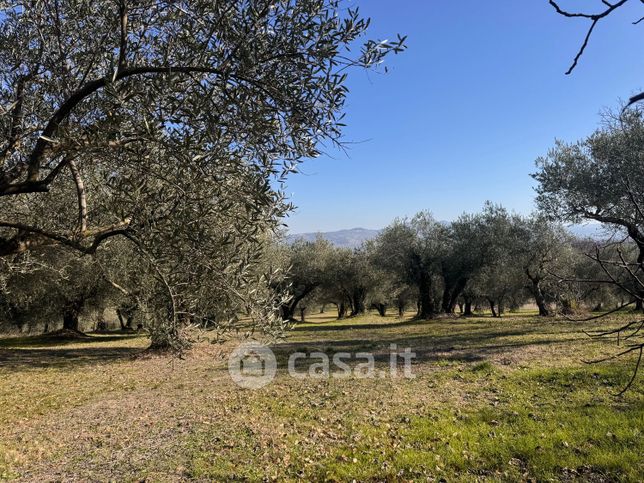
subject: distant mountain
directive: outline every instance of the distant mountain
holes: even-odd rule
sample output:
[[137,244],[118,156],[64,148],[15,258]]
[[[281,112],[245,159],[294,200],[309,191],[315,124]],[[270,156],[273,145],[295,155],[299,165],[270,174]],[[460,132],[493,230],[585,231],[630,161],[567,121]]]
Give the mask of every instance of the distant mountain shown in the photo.
[[[296,240],[302,239],[306,241],[313,241],[319,236],[329,241],[336,246],[348,248],[356,248],[366,241],[374,238],[383,230],[375,229],[354,228],[327,232],[317,232],[293,234],[287,236],[287,240],[290,244]],[[577,237],[599,239],[604,238],[605,234],[600,223],[589,223],[585,224],[567,225],[567,230]],[[447,225],[447,221],[438,222]]]
[[587,223],[585,224],[579,224],[569,225],[566,227],[568,231],[578,238],[582,238],[603,239],[607,236],[607,233],[600,223]]
[[348,248],[355,248],[360,246],[363,242],[374,238],[379,234],[381,230],[376,230],[360,228],[354,228],[328,232],[306,233],[287,235],[287,241],[290,242],[300,239],[307,241],[314,241],[319,236],[329,241],[336,246]]

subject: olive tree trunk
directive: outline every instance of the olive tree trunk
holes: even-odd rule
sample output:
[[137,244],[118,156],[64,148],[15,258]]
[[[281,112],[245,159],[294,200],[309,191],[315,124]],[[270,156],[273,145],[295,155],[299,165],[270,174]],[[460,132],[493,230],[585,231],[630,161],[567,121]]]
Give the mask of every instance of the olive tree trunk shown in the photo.
[[75,301],[66,305],[63,310],[63,329],[78,332],[80,332],[79,317],[80,313],[83,303],[82,301]]
[[433,317],[435,312],[434,307],[433,301],[430,292],[431,288],[431,284],[427,276],[422,276],[420,280],[419,287],[419,300],[418,317],[422,319],[428,319]]

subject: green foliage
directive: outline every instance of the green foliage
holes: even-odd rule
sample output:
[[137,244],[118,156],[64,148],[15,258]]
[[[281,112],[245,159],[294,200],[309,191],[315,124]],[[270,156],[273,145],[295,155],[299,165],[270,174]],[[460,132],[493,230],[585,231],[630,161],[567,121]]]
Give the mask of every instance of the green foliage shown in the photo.
[[82,314],[87,314],[93,310],[101,313],[104,308],[118,300],[118,295],[105,279],[99,261],[93,257],[84,257],[62,246],[44,251],[34,251],[3,260],[2,281],[2,323],[14,326],[13,329],[22,332],[52,331],[61,327],[65,312],[76,318]]
[[[414,287],[417,300],[424,299],[420,306],[424,317],[439,313],[454,313],[456,303],[491,305],[499,316],[507,306],[514,308],[521,306],[530,294],[543,306],[543,315],[547,315],[547,303],[557,300],[566,288],[559,281],[564,274],[570,274],[574,266],[575,256],[571,238],[562,227],[548,221],[539,215],[527,218],[510,213],[503,207],[487,203],[481,213],[463,215],[451,224],[441,224],[434,221],[428,213],[422,211],[411,220],[398,220],[383,231],[374,244],[375,264],[399,284]],[[552,275],[554,271],[559,271],[559,279]]]
[[376,241],[375,255],[382,269],[397,280],[399,284],[414,286],[418,291],[418,297],[420,305],[419,312],[420,317],[428,317],[435,313],[439,304],[438,300],[440,296],[439,278],[441,273],[441,262],[448,249],[448,229],[436,221],[429,212],[420,212],[411,219],[397,220],[383,231]]
[[556,218],[569,221],[594,220],[611,225],[615,228],[628,229],[629,224],[640,228],[644,222],[640,208],[644,202],[644,174],[642,170],[642,146],[644,142],[644,111],[634,108],[625,111],[618,116],[607,115],[604,126],[586,139],[575,144],[566,144],[559,141],[547,156],[537,159],[538,170],[533,176],[537,181],[537,203],[542,211]]
[[284,181],[304,159],[318,156],[320,142],[340,143],[350,68],[376,68],[388,54],[404,50],[404,40],[359,42],[370,22],[337,0],[287,2],[195,0],[179,6],[159,0],[144,4],[135,0],[103,3],[81,0],[70,2],[1,2],[0,12],[0,255],[9,256],[31,250],[61,245],[91,256],[113,249],[127,259],[106,267],[108,281],[147,319],[155,346],[178,345],[182,326],[194,324],[224,328],[236,325],[241,312],[272,333],[284,327],[276,314],[283,294],[273,290],[284,285],[265,254],[282,219],[291,208],[282,191]]
[[[586,139],[574,144],[558,143],[546,156],[537,160],[538,171],[533,176],[539,182],[537,202],[540,208],[552,218],[564,221],[595,220],[614,235],[608,242],[592,246],[589,256],[599,269],[599,277],[587,278],[592,287],[600,284],[612,286],[614,290],[641,309],[644,304],[644,177],[643,163],[644,129],[644,111],[640,106],[622,110],[618,115],[607,114],[604,126]],[[638,326],[632,336],[628,351],[638,351],[641,359],[644,348],[640,332],[643,323],[635,321]],[[589,273],[588,268],[582,266],[580,270]]]

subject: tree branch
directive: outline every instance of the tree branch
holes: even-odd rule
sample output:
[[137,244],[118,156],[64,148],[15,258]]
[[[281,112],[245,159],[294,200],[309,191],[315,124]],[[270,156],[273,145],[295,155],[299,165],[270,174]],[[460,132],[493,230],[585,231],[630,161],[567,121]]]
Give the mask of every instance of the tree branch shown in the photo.
[[593,31],[598,22],[612,13],[613,11],[627,3],[630,0],[621,0],[616,3],[612,4],[606,0],[601,0],[608,8],[602,12],[595,14],[591,14],[580,12],[571,12],[564,10],[553,0],[549,0],[549,4],[553,7],[558,14],[570,18],[583,18],[593,20],[580,47],[570,67],[566,72],[566,75],[571,74],[576,67],[588,44]]
[[79,232],[81,236],[87,231],[87,203],[84,183],[79,170],[77,166],[73,160],[69,160],[68,162],[74,181],[76,185],[78,201],[79,219]]
[[119,56],[118,67],[120,71],[126,66],[127,44],[127,35],[128,15],[127,8],[125,0],[119,0],[119,13],[120,35]]
[[[40,135],[28,160],[27,182],[18,184],[22,191],[15,191],[11,193],[21,192],[46,191],[46,186],[38,190],[27,191],[30,186],[39,187],[42,183],[38,181],[38,176],[42,159],[50,146],[60,125],[79,103],[111,82],[138,75],[153,74],[177,74],[204,73],[220,75],[225,75],[221,69],[197,66],[142,66],[123,69],[115,72],[111,81],[106,77],[90,81],[74,92],[54,113]],[[270,91],[270,87],[264,86],[253,80],[237,74],[229,74],[229,77],[251,84],[265,92],[269,96],[274,97]],[[0,195],[9,194],[0,189]]]
[[[37,182],[41,161],[60,125],[79,103],[94,93],[107,85],[110,81],[108,77],[104,77],[89,82],[74,92],[54,113],[40,135],[28,160],[28,172],[27,181]],[[196,72],[222,74],[218,69],[195,66],[170,66],[166,67],[144,66],[123,69],[115,72],[111,82],[124,79],[133,76],[147,74],[160,74],[189,73]]]
[[24,90],[26,79],[23,75],[18,81],[16,88],[16,98],[11,111],[11,125],[7,145],[0,152],[0,163],[4,164],[6,158],[17,144],[20,131],[20,123],[22,114],[22,110],[24,98]]
[[589,28],[581,46],[576,55],[570,67],[565,73],[566,75],[570,75],[576,67],[588,44],[589,40],[596,25],[599,20],[594,20]]
[[[131,231],[130,226],[131,220],[128,218],[120,222],[104,227],[97,228],[92,230],[86,230],[85,235],[80,239],[71,237],[61,234],[50,232],[40,228],[22,223],[4,221],[0,221],[0,227],[12,228],[20,231],[18,234],[10,239],[6,239],[0,240],[0,256],[23,252],[36,245],[42,245],[46,244],[39,238],[57,242],[81,252],[85,254],[94,254],[103,241],[113,236],[120,235],[126,235]],[[81,243],[81,240],[90,238],[93,237],[91,244],[87,247]],[[33,236],[25,236],[25,233]]]

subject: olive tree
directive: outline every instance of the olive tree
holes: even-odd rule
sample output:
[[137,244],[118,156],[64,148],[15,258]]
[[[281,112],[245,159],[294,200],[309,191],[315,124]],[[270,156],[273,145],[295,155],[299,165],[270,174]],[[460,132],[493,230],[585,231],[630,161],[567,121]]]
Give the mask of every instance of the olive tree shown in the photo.
[[[623,254],[619,252],[619,258],[610,260],[602,259],[597,248],[595,260],[606,274],[610,274],[609,266],[618,266],[625,270],[636,288],[631,290],[610,277],[610,283],[629,293],[639,308],[643,308],[642,295],[643,284],[639,273],[642,268],[642,236],[640,227],[633,228],[633,223],[619,216],[615,217],[608,213],[605,197],[596,207],[592,204],[586,205],[597,209],[596,212],[584,213],[583,217],[595,219],[608,226],[620,226],[626,230],[632,241],[636,244],[640,254],[636,263],[632,264],[624,259]],[[572,63],[566,74],[570,74],[574,70],[589,44],[591,37],[598,24],[618,10],[623,8],[628,4],[636,3],[629,0],[621,0],[613,2],[602,0],[602,10],[593,12],[583,11],[572,11],[562,7],[558,1],[549,0],[549,4],[553,7],[558,14],[568,18],[584,20],[589,23],[588,30]],[[633,119],[641,116],[641,107],[631,111],[629,108],[644,100],[644,91],[630,97],[622,112],[627,125],[633,125]],[[625,192],[632,205],[641,208],[641,198],[637,199],[642,193],[641,186],[633,186],[629,180]],[[634,381],[639,368],[644,350],[644,344],[633,344],[625,353],[639,351],[639,358],[632,378],[622,392],[626,391]],[[644,321],[637,327],[638,321],[624,327],[636,326],[635,335],[644,325]],[[637,25],[643,24],[644,17],[640,14],[639,18],[635,18],[632,24]],[[627,165],[626,170],[622,172],[622,184],[625,176],[628,181],[629,174]],[[613,335],[613,330],[606,333],[599,333],[599,337]],[[587,196],[582,195],[582,199],[593,200]],[[620,150],[614,151],[615,156],[619,156]],[[591,144],[587,140],[586,149]],[[605,179],[611,179],[609,174]],[[622,328],[615,332],[620,333]]]
[[72,336],[87,327],[87,320],[81,325],[80,315],[88,316],[93,309],[101,315],[105,308],[118,299],[119,295],[108,283],[97,260],[92,257],[85,257],[75,251],[62,247],[45,251],[35,250],[3,260],[2,267],[2,286],[0,290],[2,318],[10,324],[20,326],[21,331],[25,329],[47,332],[57,332],[62,329],[65,336]]
[[[445,255],[441,262],[441,272],[444,286],[441,309],[445,313],[454,313],[458,301],[465,291],[468,284],[482,269],[486,259],[486,250],[485,237],[481,237],[481,233],[485,228],[481,214],[463,214],[446,228],[446,248]],[[465,315],[471,315],[471,300],[466,296],[465,305]]]
[[[369,21],[337,0],[211,2],[198,0],[180,4],[157,1],[119,0],[100,2],[81,0],[49,2],[15,0],[0,3],[0,194],[4,199],[0,212],[0,255],[10,255],[42,246],[63,245],[91,256],[115,236],[124,237],[133,243],[159,286],[158,315],[169,321],[160,332],[175,338],[179,324],[214,309],[203,302],[222,299],[200,291],[209,275],[217,274],[208,289],[243,295],[241,288],[254,286],[248,274],[255,271],[265,241],[290,207],[280,192],[281,185],[302,159],[318,156],[320,142],[340,143],[349,68],[378,66],[388,53],[402,51],[404,38],[392,42],[367,40],[360,48],[355,44],[368,28]],[[64,191],[65,206],[50,201]]]
[[517,218],[517,227],[518,235],[516,249],[520,265],[528,281],[528,289],[532,296],[541,316],[550,316],[549,302],[559,299],[562,287],[560,279],[570,277],[576,266],[577,254],[572,245],[572,238],[562,226],[551,222],[541,214],[536,214],[528,218]]
[[285,252],[285,259],[287,264],[286,275],[283,281],[291,296],[283,302],[280,309],[283,320],[290,320],[294,319],[298,304],[317,290],[325,283],[329,274],[329,269],[335,249],[330,242],[318,236],[314,242],[299,239],[288,245],[281,247]]
[[[644,161],[644,110],[632,109],[617,117],[607,117],[605,125],[585,140],[572,144],[558,142],[548,155],[537,160],[538,171],[532,176],[538,181],[537,192],[537,203],[540,209],[552,218],[573,222],[593,220],[612,230],[617,235],[622,234],[628,237],[637,248],[638,252],[634,266],[628,267],[638,272],[644,271],[644,172],[642,168]],[[641,300],[644,296],[644,287],[640,287],[634,294],[634,299]]]
[[19,0],[0,3],[0,196],[47,192],[65,170],[71,171],[77,181],[80,227],[73,218],[67,227],[30,225],[20,220],[1,220],[5,229],[0,254],[24,250],[35,243],[58,242],[91,253],[106,238],[128,229],[133,221],[129,214],[109,225],[92,225],[81,176],[83,164],[105,164],[118,178],[121,159],[139,166],[133,183],[144,180],[157,169],[153,158],[161,157],[168,166],[180,160],[166,158],[169,152],[182,152],[181,161],[198,158],[202,164],[242,163],[265,175],[289,169],[302,158],[316,156],[320,140],[338,141],[346,93],[346,67],[378,65],[388,52],[402,50],[402,38],[394,43],[367,41],[358,56],[350,59],[347,48],[366,31],[369,23],[354,10],[344,11],[339,1],[331,0],[227,2],[195,1],[183,4],[129,0],[44,2]]
[[[538,170],[534,177],[539,182],[537,202],[541,209],[552,217],[567,221],[592,220],[599,222],[613,233],[608,243],[594,247],[594,251],[588,254],[598,265],[603,273],[599,282],[613,285],[628,294],[629,300],[624,305],[636,304],[641,309],[644,298],[644,173],[644,113],[641,108],[631,108],[621,112],[619,116],[607,116],[605,125],[586,139],[574,144],[558,143],[547,155],[537,161]],[[629,345],[620,355],[638,351],[639,357],[633,376],[627,387],[634,381],[644,350],[640,334],[644,321],[636,320],[615,330],[597,334],[603,337],[632,329]]]
[[324,271],[319,288],[317,292],[317,301],[322,305],[331,304],[336,306],[338,319],[345,319],[351,308],[349,299],[351,291],[346,281],[350,278],[349,266],[352,254],[352,250],[347,248],[333,247],[328,253],[327,262],[324,267]]
[[423,318],[431,318],[437,313],[440,306],[439,300],[442,294],[441,263],[446,253],[446,227],[435,220],[429,212],[420,212],[410,219],[397,220],[383,231],[377,238],[375,251],[382,268],[401,283],[413,286],[417,290],[418,310],[418,317]]
[[500,317],[508,306],[514,307],[522,305],[524,299],[525,277],[521,268],[520,253],[522,242],[517,230],[519,219],[517,215],[509,212],[504,207],[487,202],[477,218],[479,250],[482,255],[482,263],[473,280],[473,285],[478,296],[487,302],[494,316]]
[[386,276],[375,262],[373,254],[374,249],[370,242],[354,249],[335,247],[331,253],[325,276],[321,288],[321,300],[335,304],[338,308],[338,318],[343,318],[349,308],[349,315],[352,317],[364,314],[368,308],[375,307],[383,317],[386,313],[387,299],[387,285]]
[[[561,278],[564,286],[564,290],[575,294],[579,301],[585,304],[588,309],[594,312],[601,312],[625,305],[630,298],[629,293],[607,279],[606,275],[600,264],[595,260],[593,255],[598,249],[612,257],[617,257],[617,251],[605,246],[606,241],[589,239],[576,239],[572,241],[573,254],[572,272],[562,272]],[[626,274],[613,270],[614,275],[619,277],[623,283],[627,286],[633,282]],[[621,245],[627,250],[628,256],[632,259],[637,251],[634,244]]]

